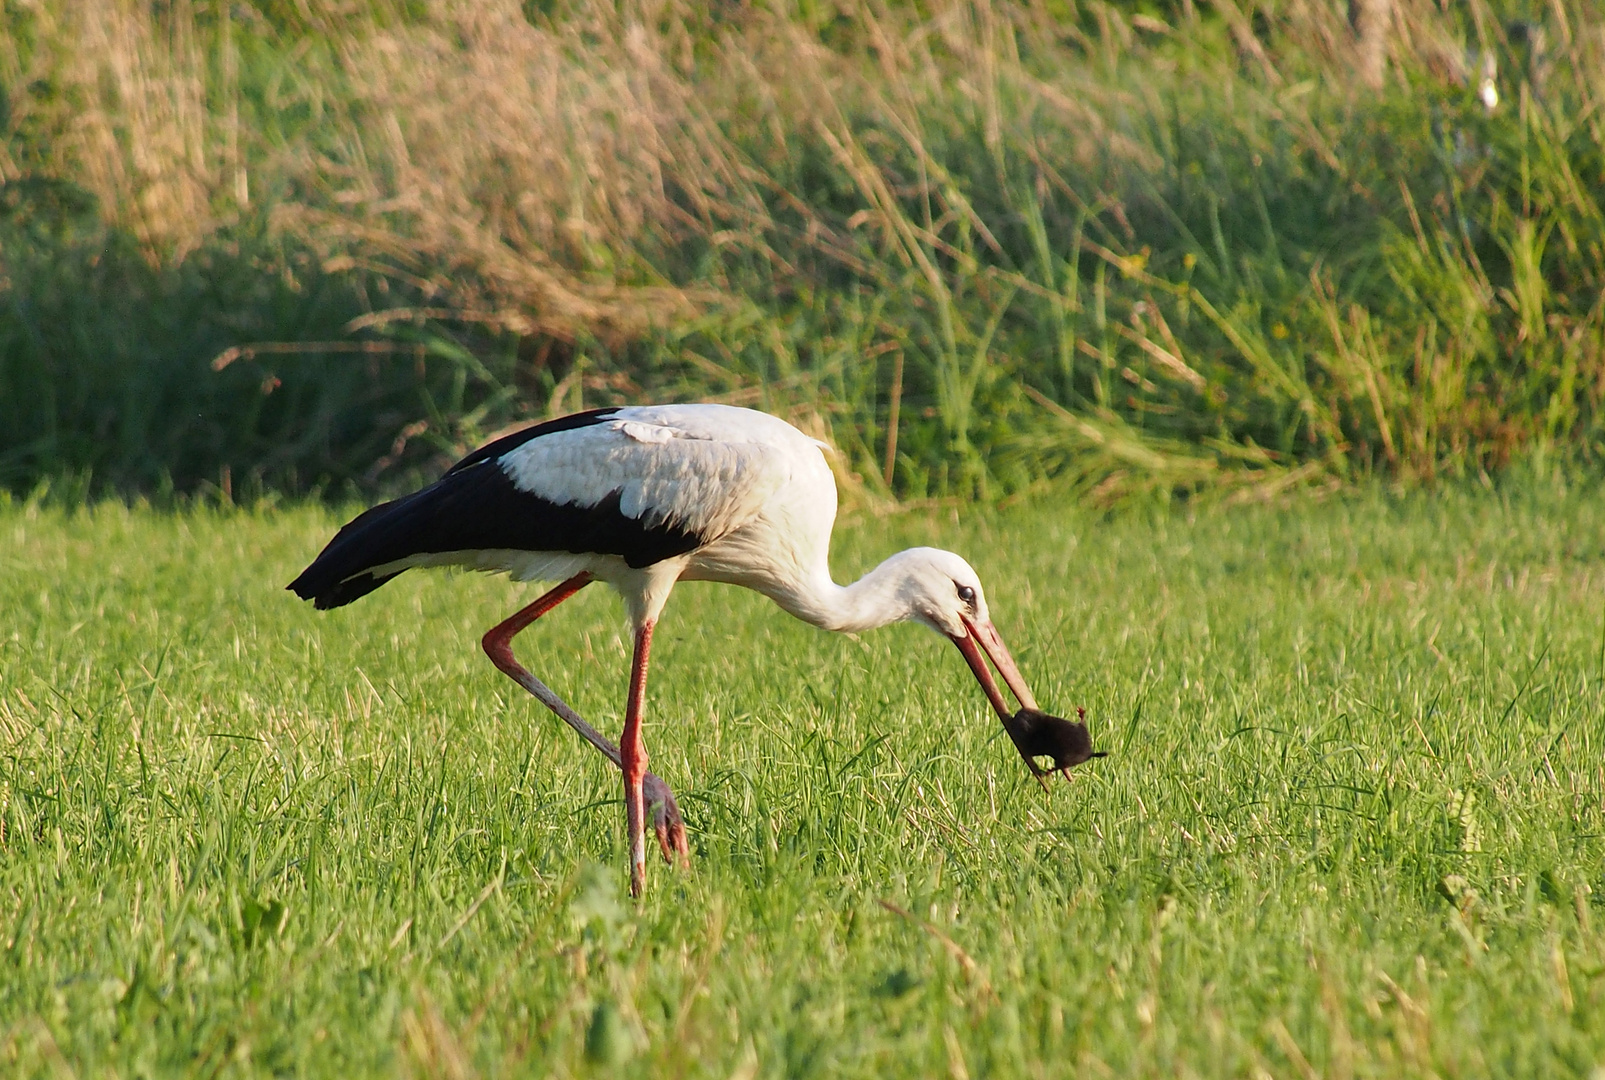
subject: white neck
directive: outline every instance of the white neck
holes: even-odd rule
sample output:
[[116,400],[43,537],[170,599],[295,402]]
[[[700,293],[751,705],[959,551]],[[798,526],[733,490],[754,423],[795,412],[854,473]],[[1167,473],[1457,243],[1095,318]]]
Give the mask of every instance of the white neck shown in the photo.
[[826,630],[844,632],[866,631],[916,617],[908,598],[906,566],[900,565],[908,552],[889,558],[851,585],[841,586],[832,581],[827,566],[820,566],[811,574],[790,586],[765,590],[783,609],[806,622]]

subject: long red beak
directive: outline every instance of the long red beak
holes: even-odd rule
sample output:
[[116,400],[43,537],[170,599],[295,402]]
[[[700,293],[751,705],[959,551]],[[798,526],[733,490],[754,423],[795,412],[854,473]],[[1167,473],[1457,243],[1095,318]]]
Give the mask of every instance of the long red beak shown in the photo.
[[965,636],[956,636],[952,639],[962,654],[1000,718],[1007,723],[1013,718],[1014,711],[1010,709],[982,655],[983,651],[1021,705],[1029,709],[1037,709],[1036,701],[1011,655],[991,621],[975,621],[964,617],[963,622],[967,632]]

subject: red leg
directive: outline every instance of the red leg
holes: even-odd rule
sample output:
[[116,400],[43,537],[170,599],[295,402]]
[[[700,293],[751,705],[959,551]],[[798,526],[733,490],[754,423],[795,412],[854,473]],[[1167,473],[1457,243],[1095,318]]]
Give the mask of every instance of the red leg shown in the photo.
[[624,728],[620,739],[627,815],[627,836],[631,862],[631,896],[640,896],[644,888],[645,862],[644,833],[644,798],[642,786],[648,759],[641,733],[641,722],[651,639],[655,623],[647,622],[636,633]]
[[594,579],[588,572],[583,572],[566,580],[486,633],[482,640],[482,647],[501,670],[517,679],[513,669],[522,670],[511,652],[511,639],[559,604],[572,596]]
[[[511,649],[512,638],[593,580],[590,574],[582,573],[565,581],[488,632],[482,642],[484,650],[497,667],[540,701],[617,766],[624,768],[624,757],[613,743],[587,723],[558,696],[517,661]],[[642,776],[636,788],[651,816],[665,861],[689,863],[689,848],[683,822],[675,798],[666,784],[653,774],[644,772],[645,757],[643,752],[641,759]],[[631,700],[637,700],[636,678],[632,677]],[[644,666],[638,679],[644,691]]]

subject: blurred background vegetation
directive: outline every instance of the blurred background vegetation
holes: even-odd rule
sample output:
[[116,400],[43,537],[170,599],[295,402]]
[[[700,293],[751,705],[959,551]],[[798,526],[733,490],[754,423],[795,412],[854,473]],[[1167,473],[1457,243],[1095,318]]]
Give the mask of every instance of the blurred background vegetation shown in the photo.
[[1046,490],[1110,502],[1145,493],[1241,499],[1377,476],[1406,485],[1496,474],[1518,459],[1597,465],[1605,451],[1605,16],[1588,0],[934,0],[922,4],[551,0],[0,0],[0,489],[126,495],[370,494],[415,485],[503,425],[603,403],[706,398],[769,408],[836,442],[846,474],[869,496],[997,498]]

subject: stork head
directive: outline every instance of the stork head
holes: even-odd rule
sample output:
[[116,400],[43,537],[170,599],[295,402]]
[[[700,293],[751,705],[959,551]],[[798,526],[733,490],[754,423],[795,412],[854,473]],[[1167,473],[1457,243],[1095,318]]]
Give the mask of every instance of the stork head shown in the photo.
[[985,660],[989,659],[1022,707],[1036,709],[1036,700],[990,619],[987,602],[977,573],[960,555],[933,548],[913,548],[895,557],[900,564],[900,600],[907,605],[909,617],[928,626],[952,640],[960,649],[997,712],[1007,722],[1013,715],[990,672]]
[[[1040,778],[1045,773],[1034,761],[1039,756],[1051,758],[1056,769],[1067,773],[1070,766],[1102,754],[1093,752],[1085,725],[1080,716],[1074,722],[1042,713],[1024,678],[992,622],[978,575],[964,559],[954,553],[932,548],[914,548],[899,555],[901,601],[907,604],[908,615],[954,641],[1033,774]],[[1012,712],[988,665],[989,660],[1019,703],[1020,709]]]
[[887,561],[897,567],[899,603],[907,608],[907,617],[924,624],[949,637],[965,636],[965,620],[989,623],[985,598],[977,573],[963,558],[949,551],[926,547],[907,549]]

